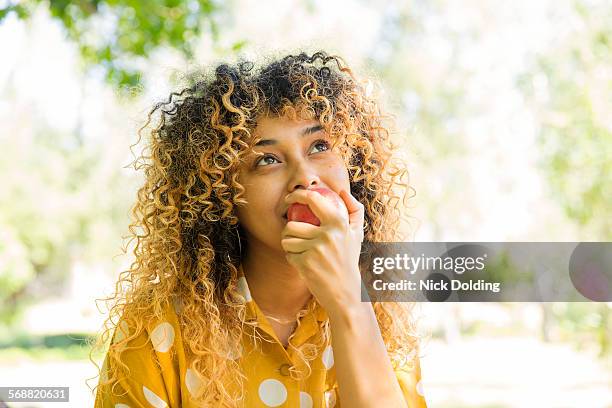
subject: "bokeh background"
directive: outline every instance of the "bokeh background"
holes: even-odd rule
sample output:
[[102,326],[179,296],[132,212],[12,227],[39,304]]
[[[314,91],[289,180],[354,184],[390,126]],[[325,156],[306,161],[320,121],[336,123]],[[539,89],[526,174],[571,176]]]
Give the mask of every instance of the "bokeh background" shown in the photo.
[[[97,372],[89,359],[87,342],[101,327],[105,309],[95,300],[111,293],[116,275],[132,262],[122,249],[140,176],[130,165],[133,159],[130,149],[149,109],[176,88],[184,71],[226,59],[322,48],[342,56],[357,72],[372,79],[385,110],[394,115],[415,191],[404,227],[416,241],[611,241],[612,233],[612,3],[608,0],[466,0],[358,1],[155,0],[1,1],[0,6],[0,343],[0,386],[70,386],[71,402],[62,406],[91,407],[93,398],[85,380]],[[427,336],[421,355],[424,393],[431,408],[582,407],[612,407],[611,303],[444,303],[419,305],[420,327]],[[32,403],[13,406],[46,406]]]

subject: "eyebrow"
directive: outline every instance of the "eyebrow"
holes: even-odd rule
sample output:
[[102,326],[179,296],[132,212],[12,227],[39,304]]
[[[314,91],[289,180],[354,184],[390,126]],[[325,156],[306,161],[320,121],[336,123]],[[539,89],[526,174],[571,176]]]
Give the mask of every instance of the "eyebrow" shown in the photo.
[[[303,129],[300,135],[301,137],[323,130],[323,126],[321,124],[317,124],[317,125],[310,126]],[[274,145],[278,143],[278,141],[274,139],[262,139],[253,146],[263,146]]]

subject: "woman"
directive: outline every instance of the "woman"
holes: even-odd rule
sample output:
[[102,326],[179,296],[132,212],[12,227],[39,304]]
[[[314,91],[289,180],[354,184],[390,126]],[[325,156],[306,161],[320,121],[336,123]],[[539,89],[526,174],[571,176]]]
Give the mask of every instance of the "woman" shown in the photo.
[[[393,147],[377,105],[341,59],[319,52],[287,56],[256,70],[251,62],[218,66],[211,75],[196,74],[191,85],[155,107],[149,116],[159,114],[159,123],[152,131],[139,168],[144,168],[146,183],[139,191],[131,231],[136,242],[132,267],[121,274],[103,343],[114,332],[97,387],[96,407],[171,406],[255,407],[392,406],[426,407],[420,384],[418,341],[408,304],[361,302],[361,273],[373,242],[395,241],[400,214],[391,188],[408,186],[400,181],[406,170],[390,168]],[[297,207],[318,222],[295,219]]]

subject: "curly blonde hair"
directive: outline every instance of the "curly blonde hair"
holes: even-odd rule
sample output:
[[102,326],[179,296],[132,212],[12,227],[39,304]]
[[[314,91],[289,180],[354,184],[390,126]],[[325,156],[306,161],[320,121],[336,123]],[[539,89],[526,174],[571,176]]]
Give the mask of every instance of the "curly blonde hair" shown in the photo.
[[[237,407],[243,395],[229,393],[228,381],[237,381],[239,391],[244,377],[238,363],[227,357],[227,350],[238,348],[245,330],[245,302],[237,290],[238,268],[248,249],[248,243],[235,212],[237,204],[249,204],[242,196],[244,189],[238,178],[238,167],[257,141],[251,135],[259,117],[266,115],[318,120],[340,149],[350,176],[351,194],[365,206],[364,239],[360,264],[363,271],[376,242],[403,241],[399,226],[402,215],[400,201],[406,204],[411,188],[405,180],[407,169],[393,164],[393,153],[397,147],[391,140],[387,118],[369,93],[365,80],[359,80],[341,58],[320,51],[312,54],[289,55],[271,62],[256,70],[253,62],[243,60],[233,65],[222,63],[209,73],[200,70],[187,76],[188,86],[152,108],[144,126],[140,129],[138,143],[156,114],[158,124],[147,133],[145,149],[134,163],[134,168],[144,170],[145,182],[139,190],[129,230],[135,259],[128,270],[121,272],[112,297],[109,316],[97,345],[105,345],[122,320],[130,327],[129,333],[110,344],[107,357],[113,364],[98,386],[114,385],[128,370],[121,357],[127,343],[144,331],[147,322],[161,317],[165,308],[180,298],[181,310],[178,315],[184,335],[186,352],[190,357],[192,366],[203,385],[195,397],[199,406]],[[412,313],[413,303],[372,302],[382,335],[394,367],[413,364],[418,351],[418,338]],[[297,351],[302,361],[290,371],[299,378],[309,375],[311,361],[329,338],[329,323],[327,319],[314,342],[304,344]]]

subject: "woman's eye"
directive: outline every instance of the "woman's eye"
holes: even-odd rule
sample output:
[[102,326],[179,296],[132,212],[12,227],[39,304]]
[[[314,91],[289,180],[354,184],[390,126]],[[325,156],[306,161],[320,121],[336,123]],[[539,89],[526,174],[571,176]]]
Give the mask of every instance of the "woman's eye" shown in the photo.
[[263,157],[256,162],[256,167],[261,167],[260,164],[263,161],[267,159],[272,159],[277,160],[272,156],[267,155]]
[[329,150],[329,142],[325,141],[327,140],[320,139],[316,141],[315,142],[314,147],[321,145],[325,146],[325,150]]
[[[313,145],[313,149],[314,148],[318,146],[324,146],[323,151],[329,150],[330,146],[329,142],[323,139],[318,139],[320,140],[315,141]],[[266,167],[261,165],[261,163],[268,159],[271,159],[276,160],[275,156],[266,155],[262,157],[255,163],[255,167]],[[268,164],[272,164],[274,163],[268,162],[266,163]]]

